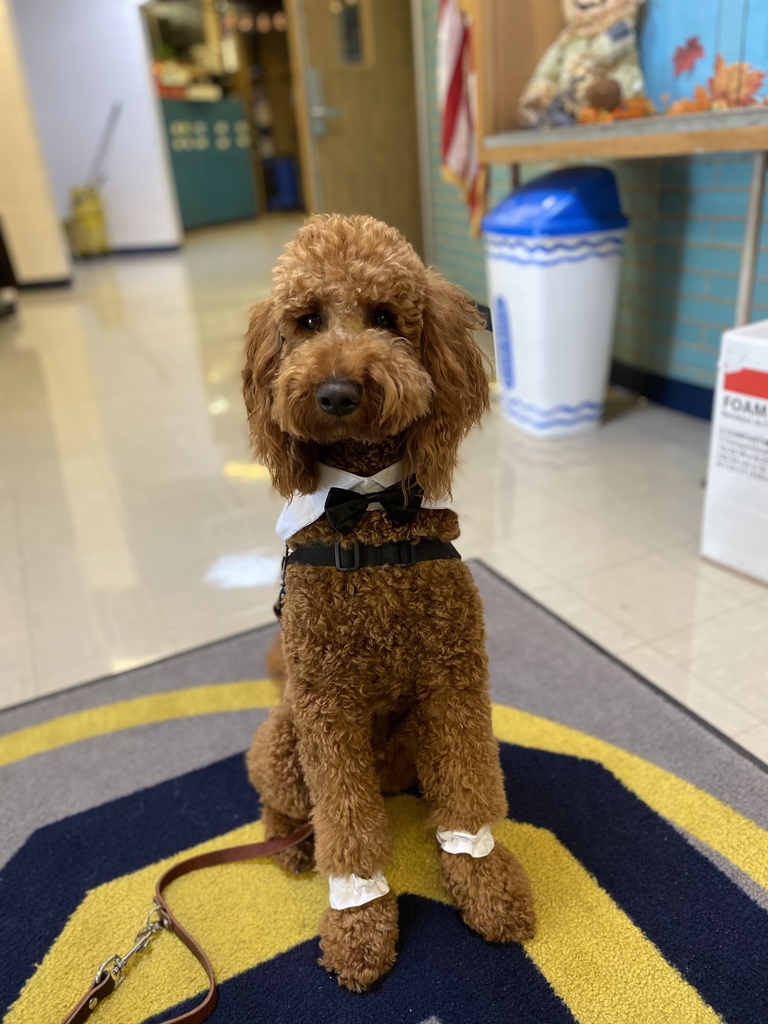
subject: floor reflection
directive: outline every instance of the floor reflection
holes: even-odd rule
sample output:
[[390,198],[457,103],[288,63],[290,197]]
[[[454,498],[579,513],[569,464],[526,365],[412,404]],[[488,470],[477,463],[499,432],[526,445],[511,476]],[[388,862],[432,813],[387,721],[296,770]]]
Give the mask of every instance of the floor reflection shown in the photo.
[[293,215],[191,235],[184,253],[108,259],[79,264],[73,290],[23,296],[16,321],[1,324],[0,338],[0,703],[9,704],[258,624],[270,617],[282,550],[272,528],[281,502],[272,493],[266,472],[251,462],[240,389],[243,338],[249,305],[269,291],[271,267],[302,218]]

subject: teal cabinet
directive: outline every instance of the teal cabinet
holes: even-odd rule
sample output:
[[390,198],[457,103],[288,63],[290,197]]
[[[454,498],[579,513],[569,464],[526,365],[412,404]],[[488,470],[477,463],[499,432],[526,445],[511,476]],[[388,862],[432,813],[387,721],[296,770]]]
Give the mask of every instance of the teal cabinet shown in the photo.
[[227,98],[211,104],[178,100],[163,100],[162,105],[183,226],[184,230],[254,217],[257,209],[253,176],[250,130],[239,98]]

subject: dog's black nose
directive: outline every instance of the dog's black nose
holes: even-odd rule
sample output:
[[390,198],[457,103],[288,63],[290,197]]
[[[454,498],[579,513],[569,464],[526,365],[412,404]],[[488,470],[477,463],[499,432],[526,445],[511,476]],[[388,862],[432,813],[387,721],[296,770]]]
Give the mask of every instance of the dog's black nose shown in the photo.
[[340,417],[351,414],[360,404],[362,397],[362,387],[354,381],[332,377],[322,382],[317,389],[316,400],[320,408],[328,414]]

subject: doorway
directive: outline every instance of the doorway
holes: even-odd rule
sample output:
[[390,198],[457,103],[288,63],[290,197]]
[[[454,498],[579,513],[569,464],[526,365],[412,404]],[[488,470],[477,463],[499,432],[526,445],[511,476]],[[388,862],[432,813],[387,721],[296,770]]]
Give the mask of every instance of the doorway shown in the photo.
[[160,100],[184,230],[251,218],[271,210],[303,210],[298,138],[293,106],[291,72],[287,40],[288,19],[279,0],[153,0],[142,7],[151,43],[153,77]]
[[320,211],[370,214],[400,229],[419,252],[423,248],[411,14],[410,0],[286,0],[292,68],[296,89],[296,114],[301,146],[304,188],[310,208]]
[[423,248],[411,10],[410,0],[152,0],[143,7],[154,54],[153,73],[164,111],[170,149],[185,228],[252,217],[270,210],[304,209],[310,212],[369,214],[399,228],[420,253]]

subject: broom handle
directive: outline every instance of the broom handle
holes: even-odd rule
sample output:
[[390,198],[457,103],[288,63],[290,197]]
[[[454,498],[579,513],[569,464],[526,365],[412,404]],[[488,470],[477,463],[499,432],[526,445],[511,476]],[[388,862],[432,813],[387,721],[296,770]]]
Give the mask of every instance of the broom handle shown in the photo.
[[121,101],[115,101],[112,105],[95,154],[86,177],[86,187],[95,187],[104,161],[112,141],[113,135],[122,111],[122,105]]

